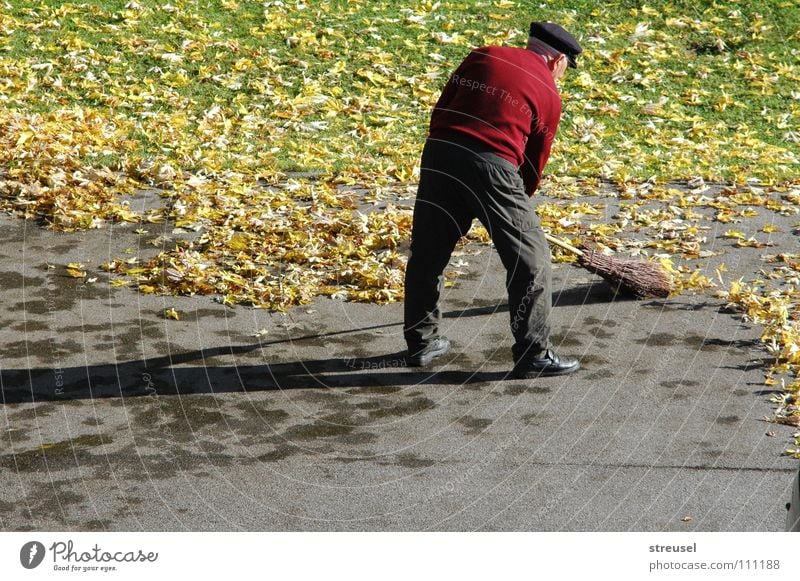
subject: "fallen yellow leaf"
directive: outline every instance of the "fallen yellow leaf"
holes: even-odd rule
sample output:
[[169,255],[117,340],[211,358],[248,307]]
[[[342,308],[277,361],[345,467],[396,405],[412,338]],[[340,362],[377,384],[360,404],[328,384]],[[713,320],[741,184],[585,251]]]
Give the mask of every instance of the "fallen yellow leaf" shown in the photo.
[[79,263],[69,263],[66,268],[67,275],[74,278],[82,278],[86,276],[87,272],[83,269],[84,265]]
[[165,309],[163,313],[166,319],[180,320],[180,316],[178,311],[174,308],[168,308],[170,309]]

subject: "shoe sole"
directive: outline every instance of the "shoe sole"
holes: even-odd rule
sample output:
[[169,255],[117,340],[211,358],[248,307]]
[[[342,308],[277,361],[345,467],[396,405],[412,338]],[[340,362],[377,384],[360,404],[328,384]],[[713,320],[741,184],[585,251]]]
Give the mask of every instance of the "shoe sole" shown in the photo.
[[536,372],[516,373],[512,371],[511,375],[513,379],[535,379],[541,377],[548,377],[566,375],[576,372],[580,369],[580,365],[575,365],[577,366],[557,371],[546,371],[544,370]]

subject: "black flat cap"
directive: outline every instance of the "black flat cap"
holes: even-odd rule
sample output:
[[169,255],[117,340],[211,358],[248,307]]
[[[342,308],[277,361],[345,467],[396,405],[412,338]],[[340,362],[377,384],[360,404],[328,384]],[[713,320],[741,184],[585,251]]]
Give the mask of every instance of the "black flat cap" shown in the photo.
[[530,25],[530,35],[547,44],[568,57],[569,66],[573,68],[577,68],[577,56],[582,53],[582,49],[576,39],[568,32],[563,28],[557,24],[548,22],[532,22]]

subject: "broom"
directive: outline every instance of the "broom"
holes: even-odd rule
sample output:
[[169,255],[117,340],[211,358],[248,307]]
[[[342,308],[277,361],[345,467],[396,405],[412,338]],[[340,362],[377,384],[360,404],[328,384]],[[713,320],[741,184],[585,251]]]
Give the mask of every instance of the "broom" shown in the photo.
[[600,276],[607,281],[616,289],[622,289],[630,292],[641,298],[665,298],[672,292],[673,288],[671,277],[661,266],[655,263],[638,260],[614,258],[604,255],[595,249],[584,246],[580,249],[550,235],[545,233],[545,237],[550,243],[577,255],[579,264],[587,270]]

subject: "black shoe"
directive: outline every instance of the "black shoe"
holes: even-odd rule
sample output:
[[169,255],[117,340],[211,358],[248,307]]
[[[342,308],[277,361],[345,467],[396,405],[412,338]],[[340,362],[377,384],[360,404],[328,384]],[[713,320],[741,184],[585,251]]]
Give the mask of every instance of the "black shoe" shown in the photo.
[[559,357],[552,349],[547,349],[541,357],[530,359],[525,359],[517,363],[512,371],[512,377],[519,379],[532,379],[542,376],[551,376],[568,374],[578,370],[581,367],[579,361],[573,358],[565,358]]
[[447,354],[450,350],[451,346],[449,340],[445,337],[438,337],[424,347],[417,349],[413,352],[409,351],[406,361],[408,366],[418,367],[428,365],[433,359]]

